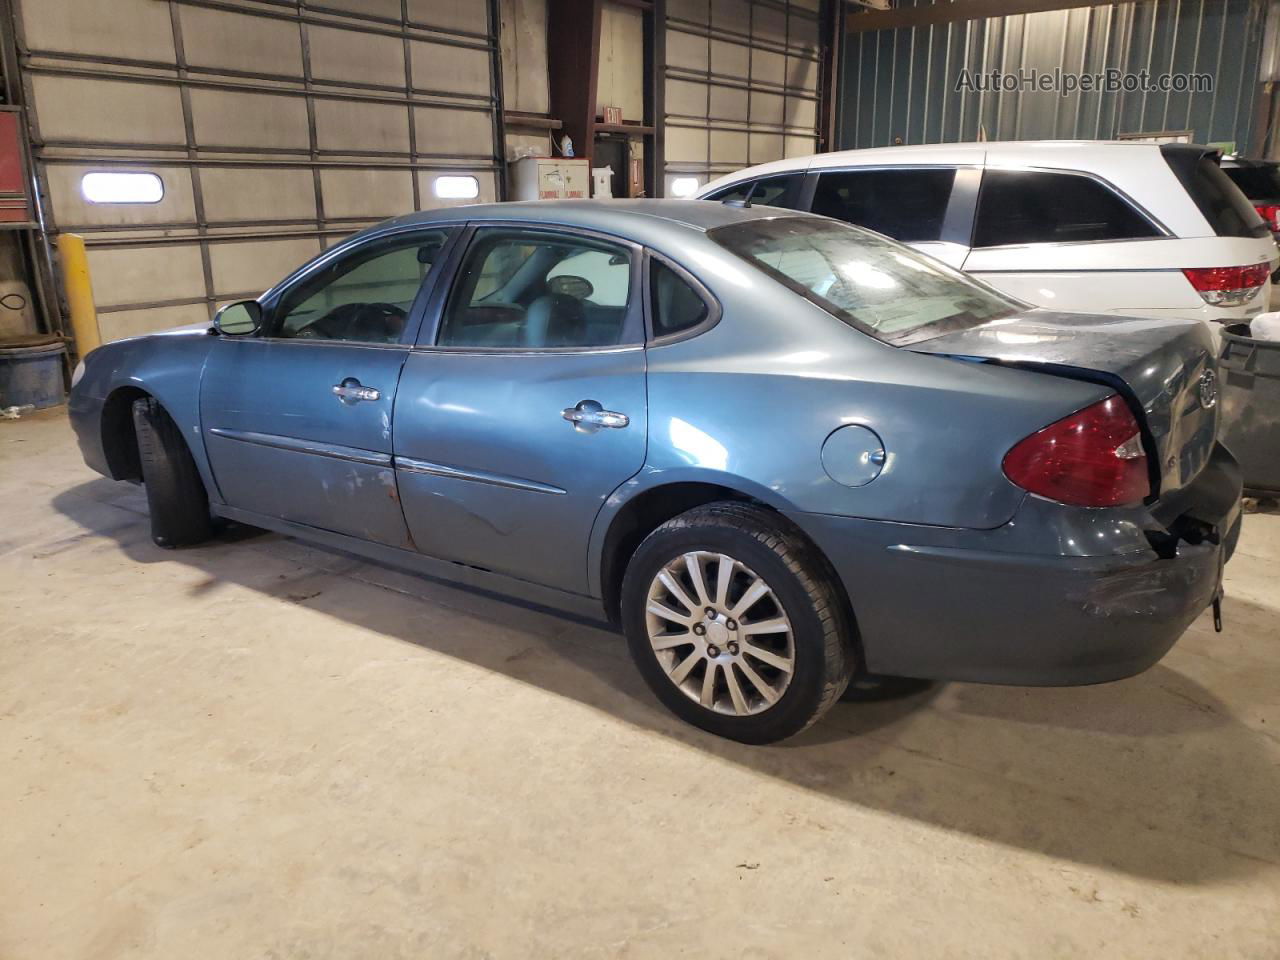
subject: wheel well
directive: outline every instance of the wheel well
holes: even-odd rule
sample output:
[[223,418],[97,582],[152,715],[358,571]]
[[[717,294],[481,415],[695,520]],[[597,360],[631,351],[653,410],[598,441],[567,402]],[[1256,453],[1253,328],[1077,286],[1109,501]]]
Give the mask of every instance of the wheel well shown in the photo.
[[113,392],[104,403],[101,417],[102,447],[112,478],[118,480],[141,481],[142,477],[137,439],[132,417],[132,407],[135,400],[150,397],[145,391],[132,387],[122,387]]
[[694,507],[715,501],[730,500],[759,503],[754,499],[729,488],[713,484],[689,482],[668,485],[645,491],[627,502],[613,519],[604,542],[601,565],[601,587],[605,608],[611,622],[619,621],[621,584],[630,558],[649,533],[668,520]]
[[606,536],[602,554],[601,584],[604,606],[610,621],[616,625],[620,620],[621,586],[628,563],[640,544],[651,532],[671,518],[703,504],[726,500],[753,504],[775,515],[777,522],[808,542],[825,568],[846,615],[859,664],[865,664],[861,640],[854,611],[844,585],[831,563],[818,546],[787,517],[768,504],[734,489],[714,484],[690,482],[673,484],[645,491],[624,505],[615,517]]

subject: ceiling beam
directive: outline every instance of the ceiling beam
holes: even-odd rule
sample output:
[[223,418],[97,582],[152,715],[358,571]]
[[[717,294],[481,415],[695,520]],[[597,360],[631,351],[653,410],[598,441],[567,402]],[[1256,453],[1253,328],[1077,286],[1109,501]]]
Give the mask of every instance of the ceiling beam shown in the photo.
[[878,30],[926,26],[976,19],[1086,7],[1111,5],[1116,0],[954,0],[950,2],[940,1],[931,5],[887,10],[867,10],[857,5],[850,5],[845,19],[847,32],[851,34]]

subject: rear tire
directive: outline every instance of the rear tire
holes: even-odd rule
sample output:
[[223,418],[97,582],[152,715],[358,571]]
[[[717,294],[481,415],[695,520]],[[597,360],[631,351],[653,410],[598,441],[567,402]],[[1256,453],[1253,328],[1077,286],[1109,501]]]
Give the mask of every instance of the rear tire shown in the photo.
[[198,543],[209,538],[213,531],[206,491],[189,448],[178,426],[153,398],[135,400],[132,410],[142,475],[149,507],[152,539],[158,546],[169,549]]
[[692,509],[662,524],[644,540],[630,559],[621,589],[622,622],[632,656],[650,689],[675,715],[711,733],[749,744],[767,744],[790,737],[812,724],[841,697],[856,665],[852,629],[824,557],[800,534],[770,510],[738,502],[716,502]]

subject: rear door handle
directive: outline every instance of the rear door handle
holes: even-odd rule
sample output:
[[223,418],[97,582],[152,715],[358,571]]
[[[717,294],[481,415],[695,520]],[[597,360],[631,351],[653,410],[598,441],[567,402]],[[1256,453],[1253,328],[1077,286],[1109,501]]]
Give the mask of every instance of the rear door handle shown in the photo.
[[357,378],[349,377],[332,387],[332,391],[344,404],[353,405],[361,401],[376,401],[380,399],[380,391],[372,387],[363,386]]
[[562,418],[575,425],[578,429],[591,431],[596,428],[612,428],[619,429],[627,427],[630,422],[629,416],[620,412],[604,410],[599,402],[592,400],[583,400],[573,407],[562,410]]

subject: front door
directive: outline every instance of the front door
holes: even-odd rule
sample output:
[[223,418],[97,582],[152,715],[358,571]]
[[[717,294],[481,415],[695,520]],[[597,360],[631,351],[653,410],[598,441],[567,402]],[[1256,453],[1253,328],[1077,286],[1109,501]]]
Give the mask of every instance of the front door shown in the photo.
[[395,546],[410,546],[392,467],[392,411],[401,369],[417,330],[434,263],[441,260],[450,233],[442,229],[419,228],[356,243],[333,252],[264,302],[264,330],[256,336],[220,338],[211,351],[201,385],[201,415],[207,452],[219,491],[230,507]]
[[642,468],[646,447],[645,361],[638,247],[585,233],[488,225],[475,230],[435,330],[424,327],[420,344],[407,359],[395,408],[395,464],[402,501],[415,544],[424,553],[573,592],[587,592],[586,553],[592,524],[608,495]]

